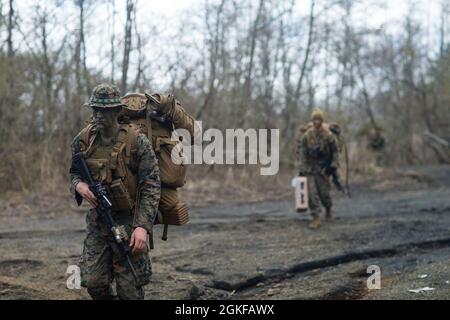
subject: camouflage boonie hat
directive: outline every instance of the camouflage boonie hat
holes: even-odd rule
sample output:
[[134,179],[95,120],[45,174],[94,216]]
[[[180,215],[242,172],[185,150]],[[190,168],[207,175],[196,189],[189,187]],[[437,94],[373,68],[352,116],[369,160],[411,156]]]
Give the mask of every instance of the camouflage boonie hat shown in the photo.
[[84,105],[89,107],[104,108],[109,108],[120,107],[124,105],[121,101],[121,95],[119,89],[114,85],[104,84],[100,84],[93,89],[89,102]]
[[324,113],[321,109],[317,108],[315,109],[314,109],[311,115],[311,120],[320,120],[324,121],[325,115],[324,117]]

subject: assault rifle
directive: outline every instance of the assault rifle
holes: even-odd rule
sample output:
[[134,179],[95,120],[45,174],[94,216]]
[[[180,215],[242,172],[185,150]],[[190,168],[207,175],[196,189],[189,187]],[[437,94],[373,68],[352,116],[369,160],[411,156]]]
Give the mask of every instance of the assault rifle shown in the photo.
[[317,159],[318,163],[325,175],[332,177],[332,181],[335,186],[337,190],[345,194],[349,197],[351,197],[349,190],[345,190],[340,181],[340,179],[336,168],[332,167],[331,166],[331,159],[330,159],[324,155],[319,146],[317,146],[312,148],[310,152],[311,156],[312,156]]
[[74,155],[72,159],[74,165],[80,172],[83,180],[88,184],[89,188],[96,198],[98,203],[95,209],[100,218],[101,218],[111,232],[116,243],[121,257],[133,275],[136,282],[138,282],[138,277],[131,260],[131,253],[128,241],[123,233],[115,222],[111,215],[112,207],[112,203],[108,198],[106,188],[100,183],[95,182],[90,172],[86,162],[84,154],[80,152]]
[[344,187],[342,185],[338,176],[336,168],[334,168],[330,166],[331,164],[329,160],[325,160],[323,161],[319,161],[319,165],[323,168],[324,173],[332,178],[332,181],[338,191],[345,193]]

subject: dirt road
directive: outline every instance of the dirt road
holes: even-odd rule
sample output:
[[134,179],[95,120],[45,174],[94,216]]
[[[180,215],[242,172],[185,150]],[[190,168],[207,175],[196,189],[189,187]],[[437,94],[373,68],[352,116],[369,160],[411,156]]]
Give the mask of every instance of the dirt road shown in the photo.
[[[388,178],[376,179],[355,186],[352,200],[336,195],[336,220],[332,223],[325,223],[319,232],[307,230],[309,216],[295,213],[290,193],[286,194],[286,200],[234,205],[219,205],[193,208],[191,214],[192,220],[188,226],[169,228],[169,242],[160,242],[161,228],[157,227],[155,243],[156,249],[152,252],[153,272],[152,282],[146,288],[146,299],[415,299],[450,299],[450,167],[407,168],[393,173]],[[84,213],[69,206],[48,207],[42,212],[33,212],[31,201],[29,214],[18,212],[13,216],[0,216],[0,299],[88,299],[85,290],[67,290],[66,283],[68,266],[77,263],[84,235]],[[368,265],[378,265],[381,269],[381,290],[368,290],[366,285]],[[434,290],[414,294],[408,290],[431,286]],[[15,212],[3,204],[2,211]]]

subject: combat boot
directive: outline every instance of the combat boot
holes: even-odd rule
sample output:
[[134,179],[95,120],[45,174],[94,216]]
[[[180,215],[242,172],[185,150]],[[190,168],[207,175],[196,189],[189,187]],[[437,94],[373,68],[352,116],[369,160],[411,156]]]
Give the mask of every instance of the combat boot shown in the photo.
[[331,208],[326,208],[326,212],[325,219],[327,222],[331,222],[333,221],[333,217]]
[[309,228],[313,230],[316,230],[320,228],[320,218],[318,217],[314,217],[312,221],[309,225]]

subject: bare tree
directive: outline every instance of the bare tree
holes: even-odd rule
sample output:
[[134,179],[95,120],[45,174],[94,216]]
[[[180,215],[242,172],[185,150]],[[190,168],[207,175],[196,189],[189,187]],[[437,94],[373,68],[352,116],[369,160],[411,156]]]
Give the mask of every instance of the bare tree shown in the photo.
[[[12,188],[18,190],[32,190],[39,179],[64,179],[68,156],[65,152],[72,138],[89,120],[90,112],[81,107],[93,85],[107,79],[118,84],[122,91],[151,89],[174,92],[188,110],[204,122],[204,127],[229,128],[281,128],[281,154],[286,155],[290,153],[297,126],[307,121],[306,116],[315,105],[324,105],[330,118],[339,122],[346,131],[346,137],[362,149],[361,133],[370,128],[382,129],[387,141],[388,164],[450,163],[445,145],[427,137],[438,137],[444,141],[450,141],[449,125],[450,121],[450,55],[448,33],[449,0],[441,0],[441,17],[429,27],[438,37],[432,42],[415,6],[411,4],[400,31],[387,32],[388,28],[372,28],[356,19],[368,19],[377,1],[359,0],[314,0],[309,2],[308,13],[298,9],[304,3],[293,0],[206,0],[179,14],[180,23],[167,22],[162,18],[147,19],[151,14],[137,9],[137,0],[126,0],[124,12],[120,12],[117,0],[97,1],[84,0],[35,2],[31,10],[12,0],[5,0],[0,3],[2,9],[0,59],[0,153],[3,163],[0,173],[4,181],[17,181]],[[109,35],[105,38],[101,10],[108,12]],[[108,43],[97,52],[95,45],[89,46],[91,38]],[[294,157],[284,156],[282,166],[292,166]],[[167,23],[178,27],[166,32]],[[17,179],[12,179],[12,173],[20,171]],[[0,191],[6,188],[0,183]]]
[[208,86],[206,96],[203,103],[198,110],[196,114],[197,119],[203,116],[204,111],[208,108],[212,109],[214,106],[217,76],[217,66],[218,56],[220,48],[220,43],[219,39],[221,23],[221,18],[226,0],[222,0],[215,10],[215,23],[213,28],[210,24],[211,8],[206,4],[205,13],[205,23],[210,33],[206,48],[208,48],[209,62],[209,75]]
[[135,11],[135,1],[131,0],[127,0],[126,11],[126,17],[124,37],[124,44],[122,66],[122,72],[121,91],[125,93],[127,89],[128,74],[130,61],[130,56],[132,48],[132,40],[133,34],[132,30]]
[[13,35],[15,15],[14,6],[14,2],[13,0],[9,0],[9,11],[8,16],[7,37],[7,53],[8,57],[13,57],[14,53],[13,42]]
[[112,13],[111,14],[111,62],[110,60],[111,68],[111,73],[110,77],[111,83],[115,83],[115,77],[116,49],[116,18],[117,14],[116,7],[116,2],[115,0],[111,0]]

